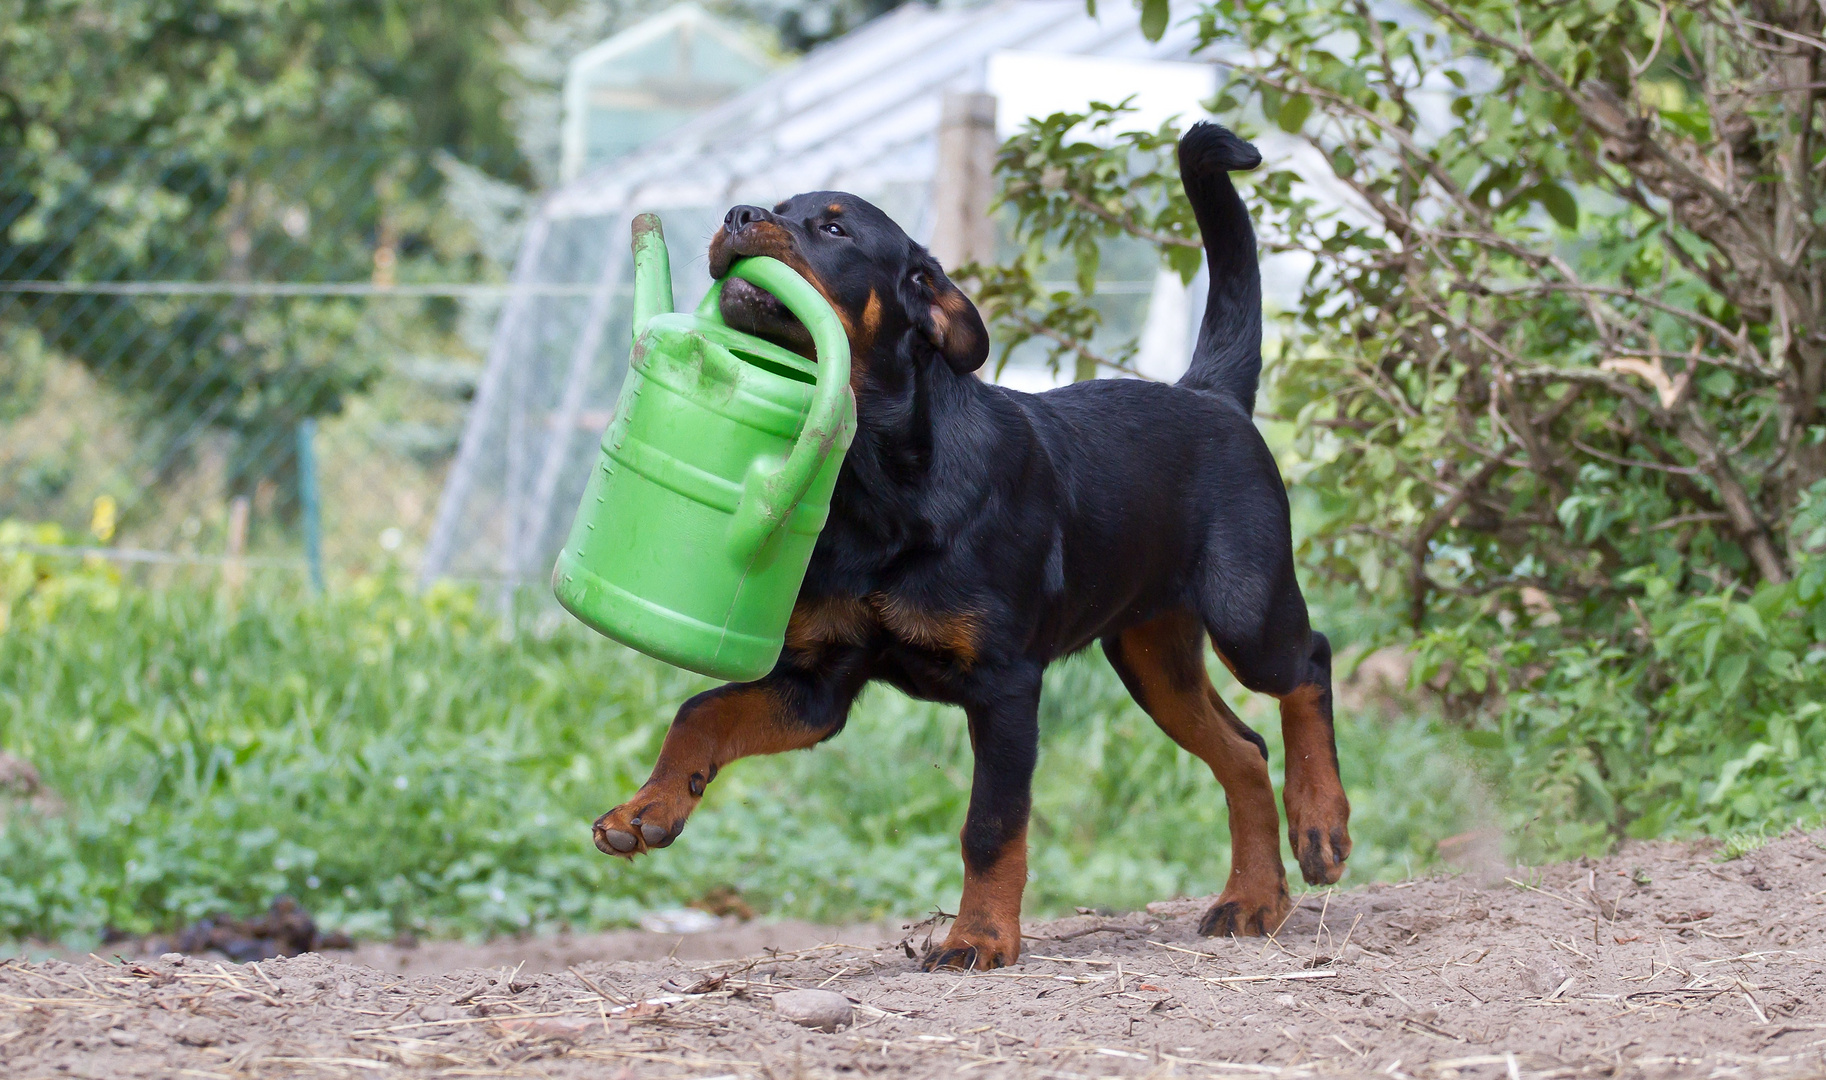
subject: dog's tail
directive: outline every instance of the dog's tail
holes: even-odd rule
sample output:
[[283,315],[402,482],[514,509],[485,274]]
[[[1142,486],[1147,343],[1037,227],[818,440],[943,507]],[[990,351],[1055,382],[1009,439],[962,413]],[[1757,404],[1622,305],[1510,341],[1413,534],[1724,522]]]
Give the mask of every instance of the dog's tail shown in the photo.
[[1261,367],[1262,294],[1255,239],[1249,216],[1227,173],[1254,169],[1263,160],[1256,148],[1217,123],[1197,123],[1182,137],[1178,150],[1182,181],[1202,235],[1208,266],[1209,286],[1207,302],[1189,368],[1178,385],[1220,393],[1237,401],[1252,414]]

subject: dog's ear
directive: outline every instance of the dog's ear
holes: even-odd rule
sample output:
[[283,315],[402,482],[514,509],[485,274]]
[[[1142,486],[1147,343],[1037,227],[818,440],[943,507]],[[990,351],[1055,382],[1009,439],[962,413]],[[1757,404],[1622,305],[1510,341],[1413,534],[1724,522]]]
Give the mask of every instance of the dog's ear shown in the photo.
[[904,308],[915,325],[957,374],[974,372],[986,361],[990,348],[989,334],[975,305],[943,272],[935,260],[926,256],[915,260],[905,284]]

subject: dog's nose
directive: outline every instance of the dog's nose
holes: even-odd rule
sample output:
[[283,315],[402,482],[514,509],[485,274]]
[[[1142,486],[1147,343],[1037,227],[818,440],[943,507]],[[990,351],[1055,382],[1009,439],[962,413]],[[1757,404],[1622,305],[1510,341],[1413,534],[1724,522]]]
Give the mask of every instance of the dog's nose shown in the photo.
[[732,235],[739,233],[749,225],[770,218],[768,212],[759,207],[751,205],[738,205],[729,210],[724,221],[725,232]]

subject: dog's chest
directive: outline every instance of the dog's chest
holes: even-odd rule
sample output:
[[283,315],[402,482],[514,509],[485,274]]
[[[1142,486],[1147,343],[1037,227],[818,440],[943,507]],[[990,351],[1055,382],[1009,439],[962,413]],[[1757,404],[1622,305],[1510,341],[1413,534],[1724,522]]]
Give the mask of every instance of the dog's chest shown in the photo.
[[938,657],[967,669],[978,659],[981,628],[977,617],[968,612],[934,610],[888,592],[875,592],[862,597],[802,600],[796,605],[785,635],[788,650],[815,657],[834,647],[876,647],[898,645]]

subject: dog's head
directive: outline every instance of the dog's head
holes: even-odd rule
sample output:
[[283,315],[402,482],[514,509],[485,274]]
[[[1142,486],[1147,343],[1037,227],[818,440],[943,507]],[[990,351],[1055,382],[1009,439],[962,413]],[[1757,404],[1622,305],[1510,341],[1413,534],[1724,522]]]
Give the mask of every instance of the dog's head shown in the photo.
[[[818,290],[834,308],[845,328],[858,371],[900,358],[916,363],[923,356],[941,357],[955,373],[966,374],[981,366],[989,352],[989,337],[976,307],[946,276],[937,261],[874,205],[846,193],[816,192],[794,196],[769,210],[745,204],[731,208],[709,246],[709,270],[722,279],[736,258],[768,255],[790,266]],[[723,291],[719,308],[728,325],[776,342],[809,357],[814,354],[809,332],[776,298],[746,281],[730,278]]]

